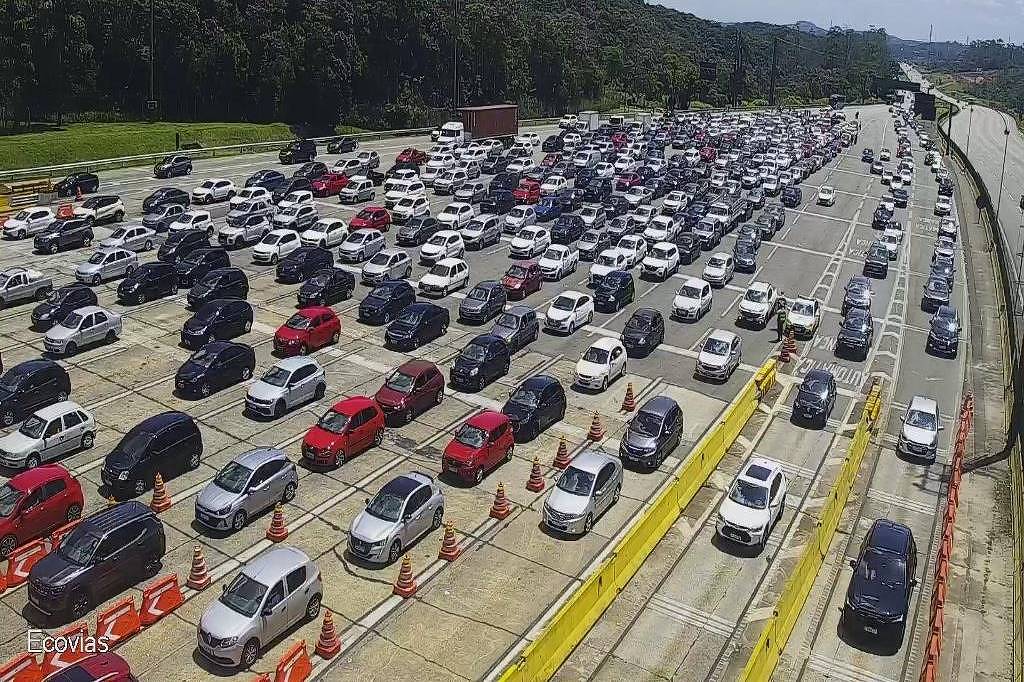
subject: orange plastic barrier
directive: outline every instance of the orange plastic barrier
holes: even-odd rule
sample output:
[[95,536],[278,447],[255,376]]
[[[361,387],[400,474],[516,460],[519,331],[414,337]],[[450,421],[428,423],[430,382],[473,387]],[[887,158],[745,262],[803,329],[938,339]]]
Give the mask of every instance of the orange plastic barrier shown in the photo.
[[148,626],[154,623],[164,616],[172,611],[183,603],[183,597],[180,590],[177,574],[173,574],[156,580],[143,590],[142,599],[139,611],[140,622],[142,626]]
[[74,216],[74,206],[70,203],[64,203],[59,206],[57,212],[57,218],[69,218]]
[[73,642],[78,642],[77,647],[73,645],[63,652],[52,652],[44,653],[41,668],[42,677],[47,677],[88,657],[93,654],[85,652],[85,641],[88,636],[88,623],[82,622],[68,627],[54,634],[55,639]]
[[64,537],[68,533],[80,524],[83,519],[79,518],[60,527],[53,531],[50,537],[49,542],[51,551],[59,546]]
[[97,639],[103,638],[111,648],[141,631],[141,624],[138,612],[135,610],[134,597],[130,596],[118,601],[108,608],[97,614],[96,627],[96,635]]
[[35,658],[32,654],[24,653],[16,656],[8,661],[0,667],[0,682],[40,682],[43,678],[40,667]]
[[50,551],[49,540],[36,540],[25,545],[11,553],[8,560],[8,568],[6,578],[7,586],[12,587],[28,580],[29,573],[34,564],[47,555]]
[[303,682],[307,680],[312,671],[312,665],[307,651],[306,642],[302,640],[297,642],[284,653],[277,667],[274,682]]

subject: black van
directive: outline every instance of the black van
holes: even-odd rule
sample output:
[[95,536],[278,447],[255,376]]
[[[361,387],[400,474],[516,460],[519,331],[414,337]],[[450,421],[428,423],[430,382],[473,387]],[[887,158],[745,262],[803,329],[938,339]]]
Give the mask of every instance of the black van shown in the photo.
[[181,332],[181,345],[187,348],[196,349],[213,340],[226,340],[250,331],[254,317],[253,308],[247,301],[236,299],[216,299],[203,304],[199,310],[183,324]]
[[59,288],[51,292],[45,301],[36,306],[31,313],[32,326],[40,330],[47,329],[60,322],[71,312],[79,308],[98,304],[98,299],[94,290],[90,287],[80,283],[73,283]]
[[62,366],[51,360],[45,359],[35,359],[23,362],[11,368],[0,377],[0,425],[9,426],[31,414],[38,409],[59,402],[68,401],[71,391],[71,383],[68,373]]
[[209,236],[205,230],[191,229],[171,233],[157,251],[158,260],[166,262],[175,263],[185,257],[193,251],[200,248],[209,248],[213,245],[209,242]]
[[141,495],[153,485],[155,473],[159,471],[165,480],[169,478],[171,473],[179,473],[184,469],[195,470],[199,465],[203,447],[201,434],[196,423],[190,415],[176,411],[168,411],[147,418],[130,430],[106,457],[101,472],[101,480],[116,498]]
[[154,261],[140,265],[137,269],[119,283],[117,290],[117,296],[120,301],[139,304],[165,296],[172,296],[178,294],[178,277],[174,264],[167,262]]
[[510,366],[510,354],[508,344],[501,337],[489,334],[483,334],[475,337],[467,344],[456,358],[450,371],[450,384],[454,387],[464,386],[479,389],[491,382],[507,374]]
[[279,282],[291,284],[304,281],[314,273],[324,268],[333,267],[334,261],[332,253],[327,249],[314,246],[301,246],[288,254],[278,262],[276,269],[276,277]]
[[197,309],[207,302],[215,299],[226,298],[246,299],[249,289],[246,275],[241,269],[234,267],[226,267],[210,271],[192,287],[187,298],[188,308]]
[[356,285],[354,275],[347,271],[332,267],[327,267],[316,272],[304,282],[297,292],[297,302],[299,307],[305,307],[317,305],[328,306],[351,297]]
[[30,571],[28,582],[28,601],[41,613],[69,620],[81,618],[93,607],[125,587],[156,575],[166,550],[166,541],[163,525],[154,512],[138,501],[128,501],[105,508],[86,518],[64,537],[60,545],[37,562]]
[[175,390],[184,397],[208,397],[212,393],[238,383],[247,381],[252,375],[256,364],[255,354],[252,348],[245,344],[228,341],[211,341],[198,350],[178,368],[175,379]]
[[231,265],[227,250],[221,247],[214,247],[210,248],[201,248],[194,250],[182,259],[178,261],[175,267],[177,273],[179,286],[189,287],[196,283],[206,274],[214,269],[227,267]]

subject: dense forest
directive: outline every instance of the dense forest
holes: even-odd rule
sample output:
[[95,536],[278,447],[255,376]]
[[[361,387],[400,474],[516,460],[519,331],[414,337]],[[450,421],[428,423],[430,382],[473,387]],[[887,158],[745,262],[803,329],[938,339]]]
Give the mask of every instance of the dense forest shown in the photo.
[[454,105],[514,100],[527,115],[553,114],[583,106],[609,107],[648,101],[673,105],[697,101],[713,105],[768,99],[772,43],[778,37],[777,101],[810,101],[839,92],[852,99],[867,96],[871,75],[887,75],[892,69],[884,32],[833,31],[819,37],[767,24],[724,25],[637,0],[0,0],[0,83],[0,119],[8,125],[29,121],[139,119],[150,93],[150,8],[153,12],[153,83],[159,118],[174,120],[303,122],[317,127],[345,123],[379,129],[421,124],[440,118]]

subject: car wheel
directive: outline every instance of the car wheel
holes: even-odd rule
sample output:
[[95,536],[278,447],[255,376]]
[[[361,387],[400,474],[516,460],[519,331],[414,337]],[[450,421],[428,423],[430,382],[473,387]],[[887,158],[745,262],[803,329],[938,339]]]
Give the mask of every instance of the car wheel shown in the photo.
[[70,356],[74,355],[77,351],[77,345],[73,342],[68,342],[65,348],[65,355]]
[[583,529],[583,533],[584,535],[588,534],[591,530],[593,526],[593,518],[592,514],[588,514],[585,519]]
[[314,392],[314,399],[319,400],[323,398],[326,392],[326,384],[320,383],[316,388]]
[[311,597],[307,605],[305,613],[305,618],[307,622],[312,622],[318,617],[321,606],[321,595],[317,594]]
[[604,377],[602,380],[601,386],[600,390],[603,392],[604,391],[608,388],[608,384],[609,382],[608,377]]
[[373,444],[376,448],[380,446],[383,440],[384,431],[383,427],[376,432],[374,439]]
[[188,461],[188,467],[190,470],[194,470],[198,468],[200,463],[200,452],[193,452],[190,457]]
[[309,348],[306,344],[302,344],[301,348],[300,346],[299,354],[303,356],[307,356],[309,353]]
[[611,505],[615,505],[619,501],[621,493],[621,485],[617,485],[614,490],[611,502]]
[[441,525],[443,521],[443,517],[444,511],[442,507],[439,507],[435,512],[433,516],[431,530],[437,530]]
[[33,469],[41,465],[41,456],[37,453],[32,453],[27,457],[25,465],[27,469]]
[[51,254],[56,254],[58,251],[58,246],[56,243],[52,243],[49,248],[50,255]]
[[138,479],[134,481],[133,491],[136,496],[142,495],[146,490],[146,483],[143,479]]
[[331,342],[329,342],[333,345],[338,343],[340,338],[340,331],[335,331],[331,338]]
[[17,547],[17,538],[13,534],[9,534],[0,539],[0,558],[6,559]]
[[140,292],[136,298],[136,304],[140,305],[146,302],[146,296],[145,292]]
[[96,273],[91,279],[91,283],[94,287],[95,286],[100,284],[102,280],[100,275]]
[[105,338],[105,342],[109,344],[114,343],[117,339],[116,333],[112,330],[108,330]]
[[241,655],[239,668],[248,668],[255,664],[259,655],[259,642],[254,638],[246,642]]
[[14,411],[9,409],[0,414],[0,421],[4,426],[8,426],[12,425],[15,421],[15,416]]
[[514,454],[514,443],[509,446],[509,447],[505,454],[504,461],[506,463],[511,462],[513,458]]
[[444,396],[444,389],[442,388],[437,391],[435,398],[435,405],[439,405],[443,402]]
[[293,482],[289,482],[286,486],[283,493],[282,497],[282,501],[285,503],[291,502],[294,498],[296,493],[296,484]]
[[388,564],[396,562],[400,558],[402,549],[402,545],[400,540],[395,540],[391,546],[389,550],[388,559]]
[[479,484],[483,480],[484,474],[484,470],[482,465],[476,469],[474,473],[474,484]]
[[245,510],[238,510],[232,518],[231,526],[232,530],[236,532],[241,530],[245,527],[247,520],[247,516]]
[[89,432],[83,434],[81,440],[81,449],[84,450],[90,449],[93,446],[95,437],[93,433]]
[[210,396],[209,395],[213,392],[209,384],[204,382],[201,386],[199,391],[201,396],[205,398]]
[[88,594],[84,589],[80,589],[72,596],[69,609],[73,620],[84,616],[90,609],[90,599]]
[[93,238],[91,235],[87,235],[83,240],[83,246],[87,247],[90,246]]
[[252,321],[247,319],[243,326],[243,333],[248,333],[251,331],[252,325]]

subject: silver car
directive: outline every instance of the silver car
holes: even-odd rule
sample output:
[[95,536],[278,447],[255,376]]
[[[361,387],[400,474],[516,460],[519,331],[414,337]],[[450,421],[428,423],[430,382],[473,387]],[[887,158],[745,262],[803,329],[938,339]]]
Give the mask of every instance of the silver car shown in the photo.
[[559,532],[577,535],[586,534],[592,529],[594,521],[609,508],[617,502],[620,497],[623,479],[623,467],[620,458],[595,450],[588,450],[577,455],[559,477],[543,506],[543,523],[549,528]]
[[250,518],[279,502],[290,502],[295,496],[298,479],[295,465],[282,450],[274,448],[258,448],[238,455],[223,468],[214,479],[202,491],[195,502],[195,514],[198,522],[213,529],[239,531],[243,529]]
[[223,594],[207,608],[200,620],[197,635],[199,652],[216,663],[224,666],[248,668],[256,662],[263,648],[272,644],[296,623],[314,621],[319,615],[323,590],[320,571],[305,553],[293,547],[284,546],[270,549],[247,564],[224,589]]
[[385,246],[385,237],[379,230],[371,229],[357,229],[349,234],[338,249],[338,258],[344,262],[361,262],[381,251]]
[[315,359],[303,356],[295,356],[278,361],[261,378],[249,386],[246,398],[246,411],[250,414],[266,417],[280,417],[288,410],[298,405],[322,398],[326,392],[327,385],[325,372]]
[[124,248],[113,248],[111,249],[100,249],[93,253],[87,261],[78,265],[76,269],[76,279],[81,282],[96,285],[103,281],[128,276],[138,267],[139,263],[137,254]]
[[137,224],[119,227],[108,237],[99,242],[99,248],[108,249],[120,248],[135,252],[152,250],[155,242],[155,230]]
[[402,249],[388,248],[380,251],[363,266],[361,273],[361,279],[364,284],[374,285],[386,279],[397,279],[408,278],[412,271],[411,260],[408,254]]
[[95,440],[96,425],[92,415],[73,401],[63,401],[38,410],[24,421],[18,430],[0,439],[0,460],[6,467],[32,469],[47,461],[55,459],[70,452],[91,449]]
[[74,355],[79,348],[103,342],[112,343],[120,336],[122,329],[122,320],[121,315],[98,306],[86,306],[71,312],[64,320],[47,331],[44,338],[44,348],[49,353],[60,355]]
[[366,507],[352,522],[349,534],[348,548],[352,556],[370,563],[386,564],[395,562],[402,554],[404,550],[423,535],[440,527],[444,512],[444,496],[442,490],[429,475],[419,472],[411,472],[396,477],[383,486],[373,498],[367,501]]

